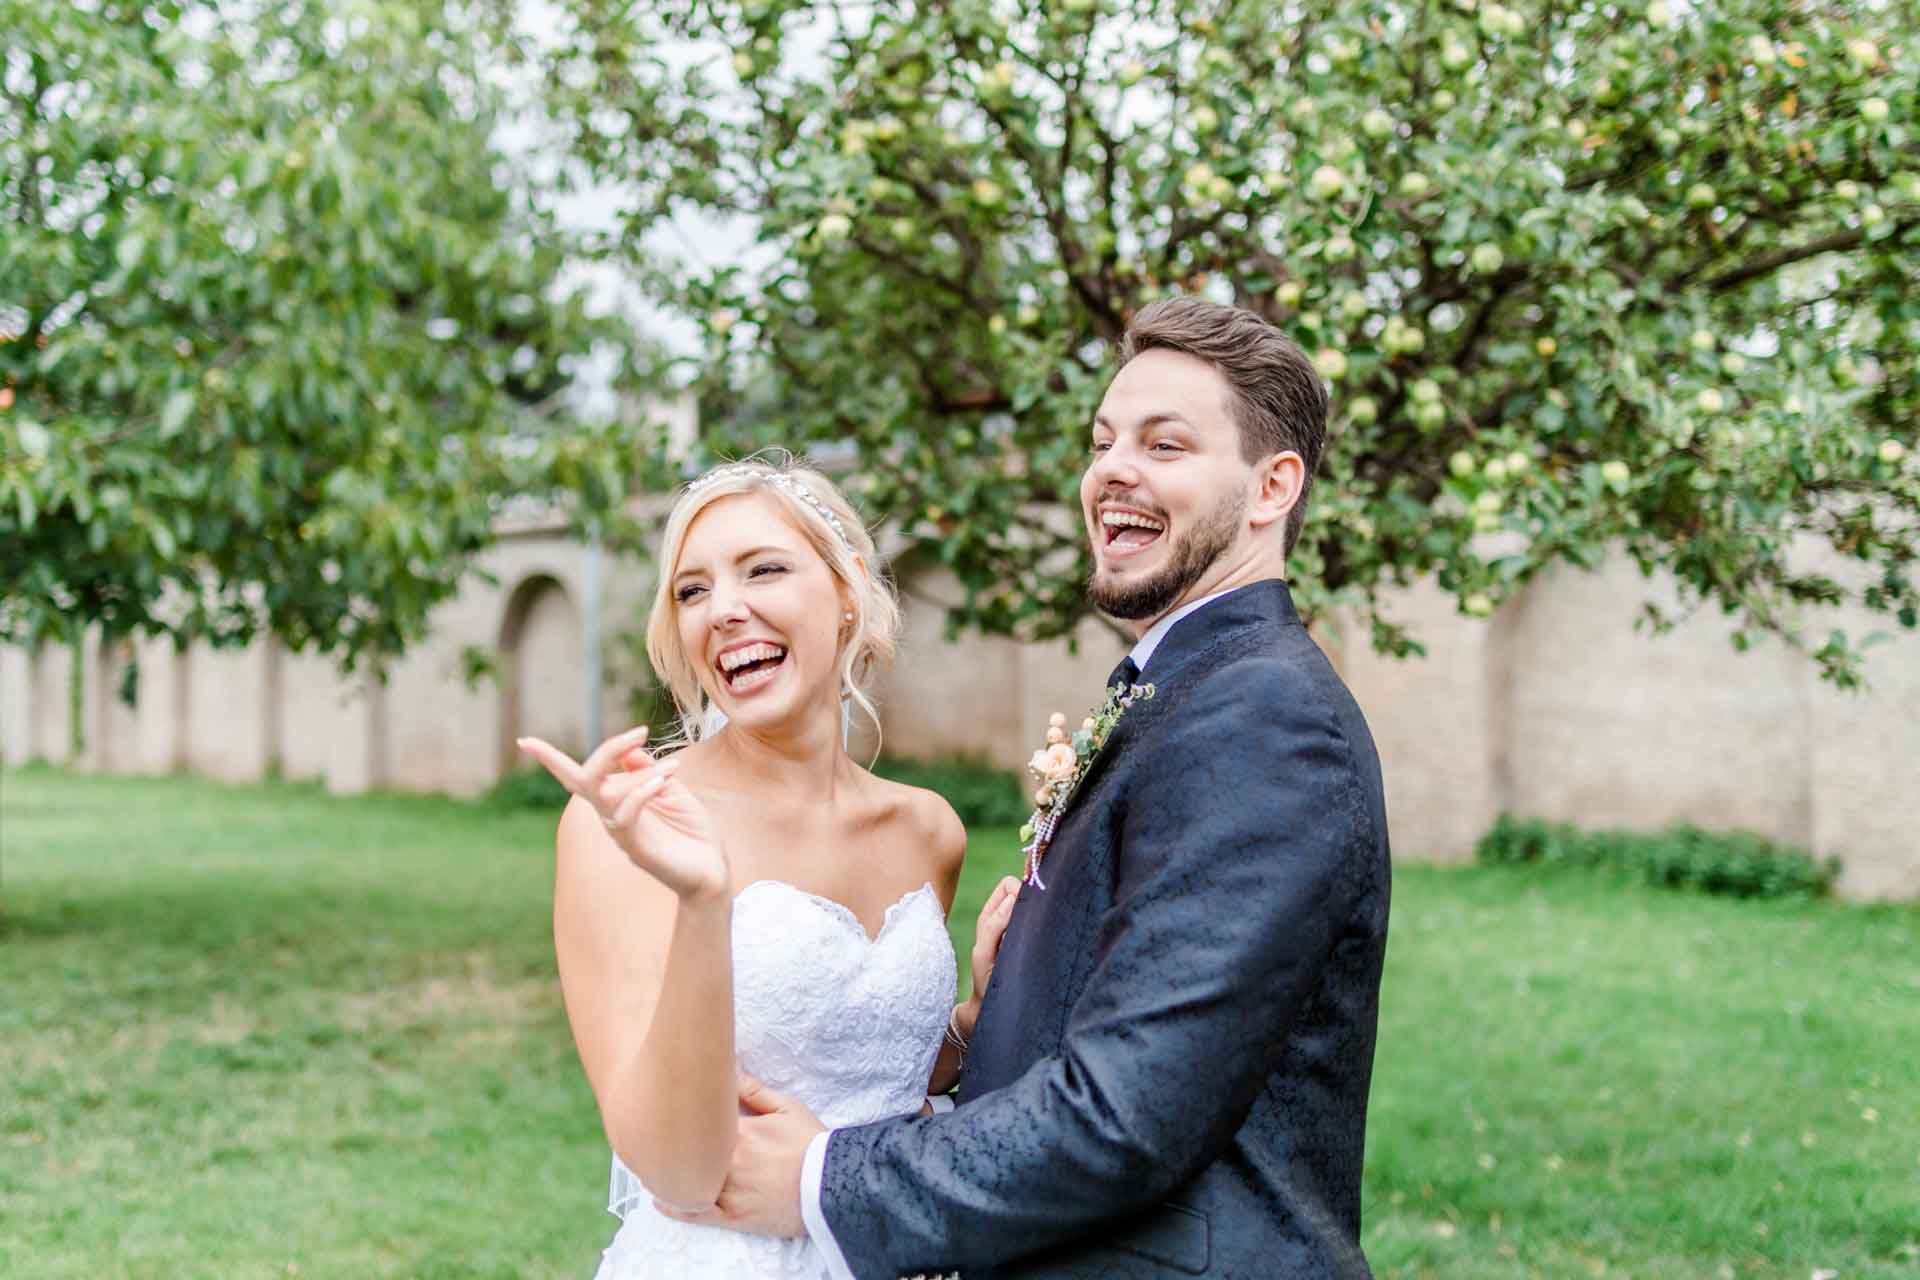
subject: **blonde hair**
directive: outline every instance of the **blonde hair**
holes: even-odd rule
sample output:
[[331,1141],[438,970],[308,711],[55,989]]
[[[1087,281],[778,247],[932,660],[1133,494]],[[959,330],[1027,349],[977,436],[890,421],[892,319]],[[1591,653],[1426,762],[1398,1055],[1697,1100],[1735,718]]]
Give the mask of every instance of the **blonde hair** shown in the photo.
[[659,579],[646,631],[646,650],[656,676],[665,684],[679,712],[681,741],[691,743],[708,736],[708,699],[698,665],[689,657],[681,640],[671,583],[688,531],[697,516],[715,501],[735,495],[758,494],[772,501],[824,562],[847,593],[853,618],[839,658],[841,699],[853,701],[880,732],[880,718],[865,683],[894,657],[901,621],[900,608],[892,586],[879,571],[873,538],[848,502],[823,474],[783,450],[772,450],[717,467],[688,484],[667,517],[658,557]]

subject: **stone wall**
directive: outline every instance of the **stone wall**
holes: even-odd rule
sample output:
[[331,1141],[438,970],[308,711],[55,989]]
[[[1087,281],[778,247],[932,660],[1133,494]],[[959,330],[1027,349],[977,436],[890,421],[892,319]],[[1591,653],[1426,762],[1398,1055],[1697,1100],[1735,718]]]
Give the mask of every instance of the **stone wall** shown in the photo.
[[[1530,585],[1488,622],[1466,621],[1431,587],[1402,593],[1394,610],[1427,644],[1427,658],[1398,663],[1371,652],[1364,629],[1334,618],[1317,633],[1368,715],[1383,758],[1394,847],[1402,859],[1461,861],[1498,814],[1509,811],[1598,827],[1656,828],[1681,819],[1714,829],[1748,829],[1843,861],[1842,893],[1858,898],[1920,899],[1920,844],[1908,812],[1920,782],[1920,643],[1906,638],[1872,651],[1870,694],[1843,694],[1820,682],[1812,662],[1772,644],[1738,656],[1716,616],[1703,616],[1658,639],[1632,628],[1638,605],[1660,589],[1618,561],[1595,573],[1555,572]],[[342,678],[329,660],[260,644],[236,653],[140,641],[137,703],[118,699],[129,651],[84,653],[81,767],[143,773],[181,768],[238,781],[278,771],[350,793],[383,786],[474,794],[517,766],[512,737],[534,732],[576,751],[589,745],[586,642],[587,553],[555,528],[513,530],[482,561],[493,582],[475,578],[436,614],[430,638],[389,669],[384,684],[366,673]],[[886,750],[908,755],[964,754],[1019,768],[1053,711],[1082,715],[1127,643],[1109,627],[1086,623],[1074,648],[974,637],[946,640],[942,607],[952,585],[932,578],[909,583],[901,657],[879,687]],[[70,649],[48,647],[35,654],[0,648],[0,759],[68,761]],[[652,578],[647,565],[608,560],[602,566],[606,676],[598,713],[604,734],[625,726],[625,697],[638,679],[613,637],[642,619]],[[470,689],[461,674],[467,645],[496,654],[498,674]],[[855,750],[865,759],[871,737],[858,731]],[[1865,632],[1873,621],[1855,616],[1840,621]]]
[[[1771,642],[1739,655],[1718,615],[1705,613],[1665,636],[1653,637],[1632,625],[1643,600],[1672,596],[1622,560],[1593,573],[1557,571],[1533,583],[1485,623],[1462,618],[1436,589],[1422,586],[1399,595],[1393,615],[1411,625],[1428,650],[1426,658],[1398,662],[1372,652],[1364,627],[1335,618],[1315,631],[1368,717],[1383,762],[1393,846],[1400,857],[1418,861],[1465,862],[1477,840],[1502,811],[1598,827],[1652,830],[1682,821],[1717,830],[1747,829],[1842,862],[1841,894],[1862,899],[1920,900],[1920,839],[1908,812],[1920,789],[1920,642],[1907,637],[1871,651],[1868,694],[1845,694],[1822,682],[1812,661]],[[1083,628],[1078,656],[1061,644],[1025,647],[974,637],[946,641],[934,590],[909,594],[907,639],[884,705],[889,749],[917,754],[966,753],[1013,768],[1024,764],[1053,709],[1076,717],[1099,698],[1101,682],[1125,646],[1103,628]],[[1855,615],[1837,621],[1865,634],[1877,620]]]
[[[588,744],[587,657],[583,614],[587,570],[585,550],[555,527],[532,526],[509,533],[487,553],[457,596],[435,611],[427,638],[387,669],[384,682],[369,670],[343,674],[330,656],[292,653],[266,639],[240,650],[196,644],[179,653],[168,640],[145,639],[105,646],[94,636],[81,646],[83,752],[70,760],[69,678],[75,649],[45,645],[36,653],[0,646],[0,759],[11,765],[37,759],[107,772],[160,773],[181,769],[228,781],[256,780],[276,773],[353,793],[379,787],[475,794],[521,763],[512,738],[534,732],[576,751]],[[603,573],[603,612],[610,631],[636,615],[650,580],[643,566],[608,560]],[[610,646],[600,721],[608,732],[621,724],[634,673],[622,669],[617,646]],[[496,655],[497,673],[471,684],[463,677],[468,646]],[[124,674],[137,656],[137,686],[128,687]]]

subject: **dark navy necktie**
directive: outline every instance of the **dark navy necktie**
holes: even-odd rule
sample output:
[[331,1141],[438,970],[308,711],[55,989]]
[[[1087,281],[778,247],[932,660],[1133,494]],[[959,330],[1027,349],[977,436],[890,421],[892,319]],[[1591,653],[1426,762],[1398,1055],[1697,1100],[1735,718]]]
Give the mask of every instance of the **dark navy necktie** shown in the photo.
[[1107,682],[1109,690],[1117,685],[1128,688],[1138,681],[1140,669],[1129,654],[1115,667]]

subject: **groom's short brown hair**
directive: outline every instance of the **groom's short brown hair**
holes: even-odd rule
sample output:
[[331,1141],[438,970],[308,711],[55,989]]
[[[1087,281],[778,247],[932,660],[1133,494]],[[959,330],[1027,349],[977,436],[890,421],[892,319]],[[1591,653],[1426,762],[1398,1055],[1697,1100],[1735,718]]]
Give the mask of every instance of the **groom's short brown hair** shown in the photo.
[[1301,349],[1269,322],[1249,310],[1191,297],[1174,297],[1148,304],[1133,317],[1121,339],[1118,362],[1122,366],[1145,351],[1162,348],[1195,357],[1217,368],[1232,390],[1230,399],[1244,457],[1250,463],[1288,449],[1300,454],[1306,476],[1300,497],[1287,519],[1285,546],[1290,553],[1300,533],[1309,490],[1325,449],[1328,396],[1317,371]]

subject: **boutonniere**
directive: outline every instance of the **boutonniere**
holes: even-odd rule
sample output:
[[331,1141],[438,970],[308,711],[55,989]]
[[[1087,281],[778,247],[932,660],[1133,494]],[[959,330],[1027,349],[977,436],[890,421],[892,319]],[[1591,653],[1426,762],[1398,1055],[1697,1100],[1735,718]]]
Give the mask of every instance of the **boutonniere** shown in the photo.
[[1034,794],[1035,810],[1019,833],[1026,859],[1026,880],[1044,892],[1046,887],[1039,875],[1039,865],[1070,796],[1128,708],[1137,700],[1150,700],[1156,691],[1151,683],[1112,687],[1104,704],[1069,733],[1065,714],[1055,713],[1050,717],[1045,744],[1030,758],[1028,769],[1040,784]]

